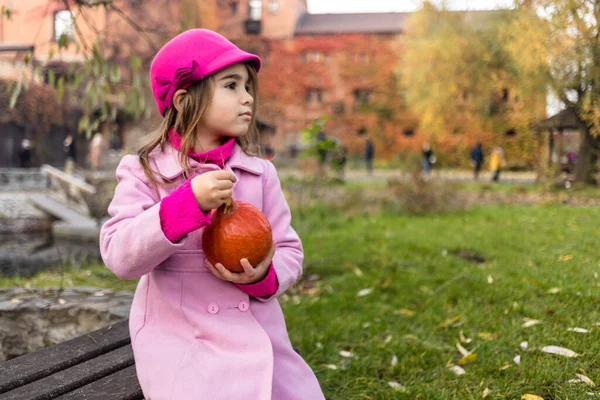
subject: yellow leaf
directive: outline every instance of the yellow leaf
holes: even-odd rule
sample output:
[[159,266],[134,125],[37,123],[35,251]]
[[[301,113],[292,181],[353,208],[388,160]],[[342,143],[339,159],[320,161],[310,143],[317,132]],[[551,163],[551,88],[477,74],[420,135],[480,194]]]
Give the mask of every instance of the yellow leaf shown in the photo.
[[568,261],[572,259],[573,257],[573,255],[569,254],[567,255],[560,255],[559,257],[559,261]]
[[464,365],[469,364],[475,361],[477,356],[476,353],[472,353],[460,359],[458,362],[459,365]]
[[402,308],[404,309],[401,309],[394,311],[394,314],[399,315],[405,316],[407,317],[411,317],[415,315],[415,312],[411,310]]
[[492,341],[497,339],[498,335],[494,333],[484,332],[480,332],[482,333],[478,333],[477,336],[482,339],[489,341]]
[[525,394],[520,398],[523,400],[545,400],[541,397],[536,395],[529,394]]
[[486,387],[482,394],[482,398],[486,398],[490,392],[489,388]]
[[457,316],[450,318],[447,319],[443,321],[439,324],[439,327],[444,328],[454,324],[460,320],[461,319],[461,315],[457,315]]

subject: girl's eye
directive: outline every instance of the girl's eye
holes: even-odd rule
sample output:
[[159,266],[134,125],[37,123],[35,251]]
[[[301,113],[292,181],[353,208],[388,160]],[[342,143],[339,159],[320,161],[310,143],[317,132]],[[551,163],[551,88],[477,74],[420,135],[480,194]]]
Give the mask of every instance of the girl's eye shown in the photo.
[[234,90],[236,89],[236,83],[234,82],[230,82],[232,83],[227,84],[225,87],[229,89]]

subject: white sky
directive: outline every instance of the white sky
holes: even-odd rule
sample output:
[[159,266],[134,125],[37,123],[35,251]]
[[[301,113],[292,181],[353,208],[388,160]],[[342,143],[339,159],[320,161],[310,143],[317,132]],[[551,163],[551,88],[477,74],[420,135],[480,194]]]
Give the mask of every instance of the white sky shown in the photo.
[[[314,13],[349,13],[372,12],[400,12],[413,11],[419,7],[421,0],[307,0],[309,12]],[[447,6],[451,9],[484,9],[511,8],[514,2],[513,0],[447,0]]]

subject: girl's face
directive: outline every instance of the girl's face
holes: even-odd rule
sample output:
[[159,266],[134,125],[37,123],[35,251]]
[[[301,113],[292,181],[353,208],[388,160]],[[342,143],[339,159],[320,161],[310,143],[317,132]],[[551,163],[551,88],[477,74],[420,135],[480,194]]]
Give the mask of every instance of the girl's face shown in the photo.
[[211,103],[199,124],[199,133],[202,135],[210,135],[219,137],[236,137],[245,135],[248,131],[252,117],[252,108],[254,100],[250,93],[249,74],[244,64],[239,63],[228,67],[214,74],[214,91]]

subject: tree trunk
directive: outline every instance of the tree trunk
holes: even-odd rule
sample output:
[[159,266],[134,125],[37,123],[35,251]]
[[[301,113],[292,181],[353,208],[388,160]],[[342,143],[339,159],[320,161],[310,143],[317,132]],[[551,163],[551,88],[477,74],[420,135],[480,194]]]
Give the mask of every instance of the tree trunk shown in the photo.
[[592,163],[593,147],[594,138],[591,135],[588,128],[583,123],[580,129],[580,143],[575,170],[575,181],[586,183],[590,181],[590,172]]

